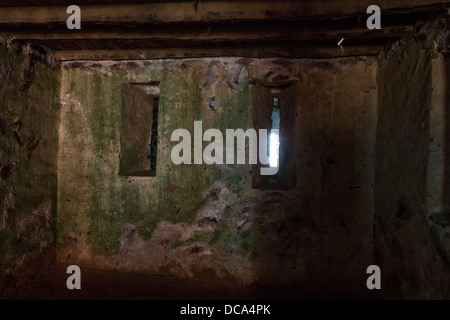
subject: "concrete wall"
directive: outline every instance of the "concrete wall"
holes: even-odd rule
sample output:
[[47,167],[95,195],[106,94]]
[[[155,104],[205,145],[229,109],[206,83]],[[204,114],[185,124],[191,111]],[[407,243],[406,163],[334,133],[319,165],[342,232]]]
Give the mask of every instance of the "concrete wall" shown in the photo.
[[[365,268],[372,263],[373,246],[372,239],[374,204],[373,197],[377,92],[376,72],[377,64],[373,58],[350,58],[330,60],[303,60],[212,58],[195,60],[161,60],[110,62],[67,62],[63,64],[61,87],[61,104],[62,108],[58,168],[58,236],[57,257],[60,262],[99,267],[172,274],[179,277],[212,275],[224,279],[235,279],[243,282],[290,283],[302,284],[306,294],[330,295],[367,293]],[[176,128],[187,128],[192,134],[194,120],[203,120],[203,129],[252,128],[252,112],[258,112],[258,106],[253,104],[252,93],[257,85],[290,85],[295,107],[295,142],[282,151],[294,153],[296,186],[286,191],[255,190],[251,188],[252,167],[248,165],[173,165],[169,154],[176,143],[169,140]],[[160,98],[158,155],[156,177],[124,177],[118,175],[120,146],[122,90],[125,83],[147,83],[160,81]]]
[[442,147],[443,131],[442,90],[445,83],[441,70],[432,67],[444,64],[440,56],[433,62],[433,51],[425,49],[421,43],[408,39],[400,46],[396,46],[381,59],[378,76],[379,92],[377,138],[377,148],[375,196],[375,258],[382,271],[382,289],[379,295],[385,298],[448,298],[447,256],[430,225],[429,214],[441,216],[442,203]]
[[[447,47],[446,16],[421,22],[415,28],[415,34],[393,44],[377,57],[352,57],[337,59],[270,59],[222,58],[122,61],[72,61],[57,67],[45,50],[2,44],[0,54],[0,293],[22,283],[55,261],[98,268],[172,275],[176,277],[200,277],[214,281],[237,281],[243,284],[255,283],[297,286],[304,297],[447,298],[450,290],[448,273],[450,245],[449,186],[450,133],[447,123],[450,113],[450,59],[437,52]],[[171,160],[171,150],[177,143],[169,139],[174,129],[185,128],[193,134],[194,121],[202,120],[204,129],[246,129],[269,122],[263,119],[272,102],[269,87],[281,89],[281,129],[287,138],[280,147],[287,165],[282,168],[283,187],[270,190],[268,180],[255,184],[255,165],[174,165]],[[159,84],[158,145],[156,176],[119,176],[122,147],[124,87],[129,83]],[[369,291],[366,287],[366,267],[373,264],[381,266],[382,291]]]
[[33,51],[30,47],[6,48],[3,44],[0,48],[0,216],[0,294],[7,285],[10,289],[34,275],[41,270],[45,270],[55,258],[55,250],[57,178],[56,168],[58,151],[59,103],[59,91],[60,69],[53,65],[48,55]]
[[[305,76],[300,84],[298,92],[299,109],[296,124],[297,133],[295,143],[297,158],[296,166],[299,185],[296,201],[297,211],[305,221],[298,221],[297,226],[301,237],[298,241],[303,249],[309,248],[300,254],[308,271],[305,275],[311,282],[310,286],[325,294],[330,290],[367,294],[365,283],[367,266],[373,263],[373,225],[374,203],[373,197],[376,125],[377,117],[377,94],[376,71],[379,65],[371,59],[349,58],[349,59],[325,61],[302,61],[302,67],[305,71]],[[309,244],[304,244],[305,238]]]

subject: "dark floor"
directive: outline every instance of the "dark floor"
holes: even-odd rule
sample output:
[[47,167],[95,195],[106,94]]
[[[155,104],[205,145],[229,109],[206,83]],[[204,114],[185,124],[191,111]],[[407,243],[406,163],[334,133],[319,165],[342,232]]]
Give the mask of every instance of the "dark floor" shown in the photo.
[[202,279],[179,279],[166,276],[151,275],[138,273],[98,270],[81,267],[81,290],[69,290],[66,286],[66,280],[71,275],[66,273],[67,265],[56,263],[44,273],[32,280],[27,285],[11,290],[0,299],[15,300],[86,300],[94,299],[101,300],[227,300],[268,299],[272,300],[283,299],[301,299],[300,290],[286,286],[278,287],[255,285],[246,286],[232,281],[224,281],[210,276],[202,277]]

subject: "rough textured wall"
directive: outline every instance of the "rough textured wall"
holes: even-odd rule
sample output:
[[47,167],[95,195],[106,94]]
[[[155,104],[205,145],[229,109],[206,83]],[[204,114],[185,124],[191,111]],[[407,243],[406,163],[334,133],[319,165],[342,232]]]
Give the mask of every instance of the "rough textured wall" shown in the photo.
[[377,63],[368,58],[351,58],[342,60],[320,61],[304,61],[305,76],[298,89],[298,100],[300,108],[297,113],[295,147],[297,151],[296,167],[298,180],[297,210],[304,221],[297,222],[299,242],[306,242],[301,246],[306,268],[309,272],[304,274],[311,280],[311,287],[317,287],[318,292],[336,291],[336,293],[357,292],[368,294],[365,283],[367,266],[373,264],[373,226],[374,204],[373,196],[377,107],[377,90],[376,77]]
[[[114,62],[68,62],[63,65],[61,97],[62,113],[58,175],[58,261],[99,267],[174,274],[178,276],[198,276],[210,274],[224,278],[232,278],[243,282],[302,283],[305,296],[365,292],[365,270],[372,261],[372,235],[375,132],[377,96],[375,58],[353,58],[330,60],[298,60],[225,58],[221,59],[132,61]],[[252,128],[252,112],[258,112],[258,105],[253,105],[252,92],[256,85],[291,85],[290,92],[294,92],[295,114],[295,141],[281,151],[295,154],[296,187],[286,191],[255,190],[251,188],[252,167],[248,165],[174,165],[169,156],[176,143],[170,141],[172,130],[186,127],[192,134],[194,120],[203,120],[203,129]],[[125,83],[148,83],[160,81],[159,139],[156,177],[119,177],[122,88]]]
[[[432,122],[433,130],[430,131],[430,108],[440,108],[440,105],[432,106],[432,52],[423,48],[421,43],[408,39],[399,46],[394,46],[380,61],[380,69],[378,75],[378,82],[380,87],[378,113],[375,203],[375,236],[376,260],[382,271],[382,289],[379,294],[386,298],[439,298],[448,297],[448,277],[444,268],[446,258],[437,239],[431,231],[427,211],[427,170],[430,144],[430,149],[434,154],[436,147],[433,143],[433,134],[437,132],[439,123]],[[435,209],[436,205],[432,197],[440,197],[432,192],[437,189],[433,186],[430,190],[429,207]],[[439,167],[436,171],[430,170],[428,178],[429,183],[433,183],[433,175],[440,175]]]
[[49,56],[33,50],[28,47],[7,49],[3,44],[0,48],[0,215],[0,294],[7,284],[10,289],[48,266],[55,258],[55,251],[57,176],[56,168],[58,151],[59,101],[59,86],[60,68],[54,67]]
[[443,200],[449,197],[443,193],[447,188],[444,187],[445,179],[446,157],[445,152],[448,148],[446,146],[446,108],[447,83],[446,78],[446,62],[442,54],[436,54],[432,60],[432,68],[431,72],[432,90],[430,101],[429,118],[430,125],[429,132],[429,143],[428,147],[429,151],[427,170],[427,195],[426,200],[428,213],[433,215],[435,214],[440,215],[444,210],[445,205]]

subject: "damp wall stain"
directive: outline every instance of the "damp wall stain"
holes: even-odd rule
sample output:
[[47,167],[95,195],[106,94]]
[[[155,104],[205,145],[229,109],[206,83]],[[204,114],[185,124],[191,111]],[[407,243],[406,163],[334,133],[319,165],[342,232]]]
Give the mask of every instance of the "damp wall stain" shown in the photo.
[[[360,57],[326,60],[326,68],[309,60],[252,59],[244,61],[238,58],[136,61],[131,69],[126,62],[67,62],[62,65],[60,148],[58,162],[58,200],[57,256],[59,261],[102,268],[165,273],[181,277],[194,277],[211,271],[220,277],[228,277],[245,283],[260,282],[315,284],[314,290],[320,290],[332,281],[335,288],[349,281],[356,284],[347,291],[357,292],[364,289],[365,269],[372,257],[373,173],[377,92],[376,75],[377,63],[375,58]],[[201,120],[203,129],[216,128],[225,133],[227,129],[252,128],[252,112],[258,112],[258,106],[253,105],[252,93],[256,85],[283,86],[290,85],[295,87],[295,143],[286,149],[295,154],[297,186],[287,191],[256,190],[251,188],[252,165],[208,165],[204,164],[176,165],[171,162],[171,151],[177,142],[171,142],[171,133],[178,128],[186,128],[193,135],[194,121]],[[122,87],[128,83],[148,83],[159,82],[158,157],[155,177],[126,177],[118,175],[119,165],[122,99]],[[220,107],[211,107],[212,96],[220,102]]]
[[3,67],[0,71],[0,211],[0,294],[5,288],[2,283],[10,289],[48,267],[55,259],[56,209],[57,205],[57,178],[58,138],[60,119],[60,106],[59,99],[61,70],[57,65],[36,59],[28,47],[7,48],[2,44],[0,48],[0,63]]

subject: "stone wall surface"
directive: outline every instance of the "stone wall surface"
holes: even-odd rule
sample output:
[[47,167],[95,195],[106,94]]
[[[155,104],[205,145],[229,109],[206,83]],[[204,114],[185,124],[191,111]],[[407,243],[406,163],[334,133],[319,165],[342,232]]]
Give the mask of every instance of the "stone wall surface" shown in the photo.
[[[381,57],[378,75],[379,93],[377,136],[377,153],[375,169],[375,232],[374,236],[375,260],[382,270],[384,287],[379,296],[386,298],[434,299],[448,297],[448,251],[442,243],[435,226],[442,224],[442,169],[443,162],[442,149],[444,145],[442,131],[445,126],[445,115],[442,109],[442,88],[445,84],[445,75],[435,66],[442,65],[442,58],[435,54],[423,44],[408,38]],[[444,244],[447,232],[443,232]]]
[[[374,203],[373,197],[377,107],[377,63],[375,58],[354,57],[328,60],[309,60],[218,58],[181,60],[109,61],[64,62],[62,67],[60,147],[58,162],[58,213],[57,258],[60,262],[105,268],[193,277],[211,273],[220,278],[237,280],[243,283],[295,283],[305,285],[305,294],[330,294],[367,292],[365,284],[367,266],[372,264]],[[193,134],[194,121],[202,121],[203,130],[216,127],[225,135],[226,129],[252,128],[252,114],[259,111],[252,94],[257,86],[288,88],[295,115],[287,125],[295,134],[291,145],[281,145],[281,152],[289,152],[296,161],[291,175],[295,185],[286,191],[251,189],[252,165],[172,164],[170,151],[178,143],[171,141],[171,133],[178,128],[185,128]],[[129,83],[149,83],[160,82],[157,167],[155,177],[133,177],[119,176],[122,88]]]
[[0,49],[0,215],[0,294],[8,287],[20,285],[22,281],[46,269],[55,260],[55,246],[57,195],[57,180],[58,136],[60,120],[60,108],[59,99],[61,70],[52,60],[50,55],[34,51],[28,46],[9,47],[2,45]]

